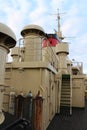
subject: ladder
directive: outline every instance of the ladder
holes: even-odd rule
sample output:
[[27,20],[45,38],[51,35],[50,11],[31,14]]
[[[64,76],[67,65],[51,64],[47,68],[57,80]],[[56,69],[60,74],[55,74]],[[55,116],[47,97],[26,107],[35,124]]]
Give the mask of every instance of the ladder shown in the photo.
[[69,110],[70,116],[72,113],[72,84],[71,80],[72,82],[70,74],[64,74],[62,75],[61,84],[61,89],[60,102],[60,112],[61,110],[62,109],[64,109],[67,110],[65,109]]

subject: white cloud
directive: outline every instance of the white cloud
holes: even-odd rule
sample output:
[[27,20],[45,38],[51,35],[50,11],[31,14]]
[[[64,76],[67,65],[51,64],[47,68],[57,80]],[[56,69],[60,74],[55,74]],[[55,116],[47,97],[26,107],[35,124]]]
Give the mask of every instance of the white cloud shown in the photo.
[[[46,32],[51,33],[55,27],[56,30],[57,26],[56,16],[57,15],[53,16],[49,14],[57,14],[57,8],[60,8],[60,13],[62,12],[66,12],[67,13],[60,17],[62,17],[61,24],[62,25],[61,29],[63,33],[64,36],[66,37],[70,36],[71,37],[76,36],[76,38],[74,39],[69,39],[70,43],[71,41],[70,48],[70,58],[74,58],[74,56],[76,60],[83,61],[84,63],[84,67],[86,72],[87,71],[86,66],[87,63],[85,59],[87,58],[86,53],[87,44],[86,41],[87,35],[86,30],[87,22],[86,24],[87,19],[85,15],[83,15],[83,11],[87,16],[86,7],[86,1],[84,2],[80,0],[79,1],[73,0],[74,1],[64,0],[24,0],[0,0],[0,22],[2,22],[8,25],[15,33],[17,37],[18,40],[20,36],[21,35],[19,35],[22,28],[27,25],[30,24],[37,24],[43,27]],[[62,11],[61,10],[62,8]]]
[[87,66],[86,68],[87,64],[87,59],[86,61],[87,57],[87,33],[84,34],[78,38],[75,39],[74,42],[73,41],[70,45],[70,55],[69,55],[72,60],[74,58],[76,61],[83,62],[84,68],[83,69],[86,74],[87,72]]
[[68,11],[67,13],[66,11],[66,13],[63,17],[64,20],[62,21],[64,21],[62,27],[63,32],[65,35],[70,34],[75,36],[76,35],[79,33],[81,26],[82,20],[79,15],[79,11],[75,4],[73,5],[71,5]]
[[4,5],[3,3],[0,9],[2,10],[2,8],[4,8],[3,12],[4,12],[5,15],[6,13],[6,18],[1,22],[3,22],[13,29],[16,34],[18,35],[18,31],[20,31],[20,29],[23,24],[26,20],[27,15],[29,10],[30,4],[31,3],[26,1],[28,0],[21,0],[23,1],[19,0],[12,0],[12,2],[11,0],[9,4],[9,2],[4,2]]

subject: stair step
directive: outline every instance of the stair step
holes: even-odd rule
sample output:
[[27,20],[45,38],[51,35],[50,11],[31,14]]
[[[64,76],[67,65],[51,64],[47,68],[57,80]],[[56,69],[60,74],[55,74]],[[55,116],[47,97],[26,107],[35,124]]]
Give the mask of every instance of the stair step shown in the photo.
[[71,95],[69,91],[68,92],[64,91],[63,92],[62,90],[61,95]]
[[69,86],[70,88],[70,84],[63,84],[60,86]]
[[62,79],[70,79],[70,75],[68,74],[63,74],[62,77]]
[[62,86],[70,86],[70,84],[67,84],[63,83]]
[[66,103],[64,104],[69,103],[70,103],[70,98],[69,100],[65,99],[66,100],[61,99],[60,101],[62,101],[59,103]]
[[70,88],[70,85],[61,85],[61,88]]
[[70,86],[62,86],[61,89],[70,89]]
[[70,83],[62,83],[62,86],[70,86]]
[[61,98],[60,103],[69,104],[70,104],[70,100],[62,100]]
[[60,104],[61,107],[70,107],[70,104]]
[[68,81],[64,82],[62,80],[62,84],[66,84],[64,85],[69,84],[70,84],[70,82],[66,82]]
[[61,95],[66,96],[70,96],[70,93],[66,92],[68,93],[62,92]]
[[63,85],[63,83],[66,84],[70,84],[70,81],[63,80],[62,83]]
[[70,91],[61,91],[61,95],[70,95]]
[[70,84],[68,84],[62,83],[62,86],[70,86]]
[[62,81],[62,84],[70,84],[70,82],[64,81]]
[[70,108],[70,103],[65,102],[67,103],[62,103],[61,101],[60,106],[69,106]]
[[64,97],[61,97],[61,101],[70,101],[70,98],[65,97],[67,98]]
[[70,95],[61,95],[61,98],[70,98]]
[[70,106],[70,102],[66,102],[62,101],[60,104],[60,106],[67,106],[65,105]]
[[67,92],[65,91],[70,92],[70,88],[61,88],[61,91],[64,91]]

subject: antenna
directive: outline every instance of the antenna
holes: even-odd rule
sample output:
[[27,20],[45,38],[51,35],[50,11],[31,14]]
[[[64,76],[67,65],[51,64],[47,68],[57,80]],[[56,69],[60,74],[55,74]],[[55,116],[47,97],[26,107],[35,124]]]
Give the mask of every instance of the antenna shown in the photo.
[[57,9],[58,11],[58,13],[54,14],[50,14],[52,15],[56,15],[57,16],[58,26],[58,31],[57,31],[54,29],[55,32],[62,41],[64,38],[62,35],[62,33],[60,27],[60,15],[64,14],[66,13],[59,13],[59,9]]
[[59,8],[58,10],[57,18],[58,20],[58,33],[59,37],[62,37],[62,34],[60,28],[60,17]]
[[67,39],[72,38],[70,39],[76,38],[76,36],[72,36],[66,37],[65,36],[63,37]]

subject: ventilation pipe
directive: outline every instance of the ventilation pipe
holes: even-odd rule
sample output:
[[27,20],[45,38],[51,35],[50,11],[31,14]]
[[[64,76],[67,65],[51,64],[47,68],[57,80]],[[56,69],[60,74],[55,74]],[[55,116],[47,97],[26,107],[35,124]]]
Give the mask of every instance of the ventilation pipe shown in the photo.
[[1,23],[0,24],[0,124],[2,124],[5,118],[3,112],[2,113],[3,105],[3,98],[5,87],[4,81],[5,77],[4,78],[5,74],[5,67],[6,57],[8,53],[10,48],[14,47],[16,44],[16,39],[15,35],[11,29],[7,26]]
[[41,61],[42,57],[42,49],[41,51],[42,45],[42,38],[43,38],[45,34],[43,28],[37,25],[27,25],[29,26],[25,26],[21,32],[22,37],[23,35],[24,41],[24,49],[25,47],[24,54],[24,61],[28,62],[33,61]]

